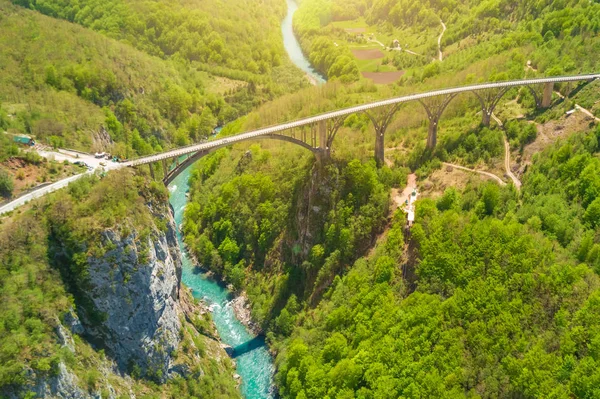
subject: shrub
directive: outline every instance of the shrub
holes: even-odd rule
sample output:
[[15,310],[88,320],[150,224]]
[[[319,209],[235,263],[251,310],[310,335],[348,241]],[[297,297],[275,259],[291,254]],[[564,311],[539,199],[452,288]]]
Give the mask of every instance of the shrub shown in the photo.
[[2,170],[0,170],[0,195],[6,198],[11,198],[14,187],[14,183],[12,177],[6,172]]

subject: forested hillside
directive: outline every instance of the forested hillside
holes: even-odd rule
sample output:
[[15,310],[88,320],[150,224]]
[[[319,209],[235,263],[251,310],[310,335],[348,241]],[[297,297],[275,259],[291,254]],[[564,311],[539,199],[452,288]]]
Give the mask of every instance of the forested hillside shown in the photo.
[[[593,55],[599,46],[597,35],[600,25],[600,5],[594,2],[569,1],[565,2],[547,1],[540,2],[466,1],[461,0],[414,2],[398,0],[378,0],[371,2],[353,2],[333,0],[303,0],[295,19],[295,29],[302,38],[301,43],[311,59],[327,76],[345,81],[357,80],[360,76],[359,71],[368,70],[366,62],[352,56],[350,49],[378,48],[385,53],[379,64],[381,70],[396,69],[407,72],[401,83],[410,80],[421,81],[436,75],[463,70],[473,63],[511,53],[531,62],[529,72],[537,71],[549,75],[594,71],[598,64]],[[522,77],[526,71],[524,62],[518,69],[478,70],[478,76],[502,72],[508,77]],[[441,46],[439,50],[437,40],[442,31],[440,20],[448,27],[440,38]],[[391,51],[395,39],[400,43],[399,51]],[[438,50],[443,52],[443,62],[438,59]],[[347,69],[341,70],[336,64],[345,64]],[[388,49],[380,47],[377,39]]]
[[[552,109],[538,110],[528,90],[509,90],[495,111],[505,126],[482,127],[477,99],[465,95],[452,101],[441,120],[438,147],[432,154],[424,150],[427,116],[418,103],[401,108],[386,134],[386,165],[377,169],[372,161],[374,131],[365,114],[347,117],[334,142],[331,162],[320,170],[307,151],[285,144],[238,145],[200,160],[192,174],[192,194],[184,225],[187,243],[200,262],[250,298],[254,317],[264,329],[277,358],[276,383],[283,398],[512,397],[592,397],[596,391],[595,308],[599,285],[598,275],[597,170],[599,130],[581,115],[563,116],[580,103],[597,114],[598,84],[579,86],[557,85]],[[593,70],[593,61],[585,55],[568,68],[541,61],[574,51],[588,51],[597,44],[578,35],[540,42],[538,47],[512,44],[497,48],[493,41],[512,35],[499,31],[482,38],[477,48],[435,63],[435,73],[411,72],[398,86],[382,87],[362,81],[348,86],[342,82],[285,96],[223,130],[224,135],[381,98],[487,79],[494,80]],[[461,164],[492,172],[504,179],[504,140],[508,142],[512,163],[518,162],[523,186],[520,192],[512,184],[505,187],[463,175],[460,181],[439,182],[432,177],[451,173],[440,162]],[[391,213],[393,195],[405,186],[408,170],[414,171],[426,198],[417,203],[417,223],[408,237],[404,233],[405,219],[401,212]],[[539,134],[552,125],[556,136]],[[560,93],[573,96],[561,101]]]
[[[221,151],[200,161],[193,174],[192,204],[187,209],[184,228],[189,246],[203,264],[250,297],[256,319],[261,322],[277,355],[277,383],[283,398],[368,397],[517,397],[591,397],[596,391],[598,375],[594,347],[598,334],[596,301],[600,291],[598,225],[600,128],[573,131],[570,139],[559,140],[534,158],[523,179],[522,194],[512,186],[501,188],[492,182],[467,185],[467,189],[449,188],[439,197],[421,199],[417,206],[417,223],[408,237],[404,235],[405,218],[400,211],[388,219],[389,189],[404,185],[406,169],[375,168],[363,147],[368,140],[356,121],[339,135],[334,160],[323,172],[312,168],[311,156],[305,150],[273,144]],[[559,118],[569,103],[539,118]],[[420,168],[418,174],[424,179],[436,169],[434,165]],[[400,160],[409,164],[410,154]],[[376,245],[373,239],[384,230]],[[324,99],[310,105],[323,106]],[[588,97],[573,97],[578,102]],[[252,125],[253,114],[246,123]]]
[[[379,166],[373,158],[375,134],[370,116],[378,119],[384,108],[353,115],[343,120],[328,157],[320,161],[303,147],[280,141],[244,142],[217,150],[192,166],[188,201],[182,226],[175,226],[167,207],[168,190],[158,181],[150,181],[146,168],[87,178],[0,221],[0,329],[0,394],[24,393],[42,382],[74,376],[79,389],[97,396],[238,398],[232,362],[223,353],[208,312],[178,290],[181,278],[176,228],[180,228],[190,256],[200,267],[187,271],[207,282],[213,277],[249,300],[253,325],[262,331],[276,362],[275,386],[282,399],[507,398],[593,398],[600,395],[600,127],[600,84],[555,84],[551,107],[540,109],[528,88],[511,88],[498,103],[491,126],[483,126],[480,101],[469,92],[452,99],[439,122],[436,149],[424,147],[430,120],[419,102],[403,104],[386,130],[384,162]],[[0,91],[0,131],[31,134],[45,144],[106,151],[127,159],[206,139],[222,124],[221,137],[357,104],[461,84],[598,71],[600,4],[586,1],[372,0],[302,0],[293,27],[311,63],[332,81],[313,88],[287,58],[282,45],[280,22],[285,13],[285,1],[149,0],[0,0]],[[76,172],[65,165],[43,161],[17,148],[4,134],[0,138],[0,196],[8,196],[17,181],[2,171],[9,162],[39,167],[50,179]],[[415,183],[419,190],[414,223],[409,229],[403,209]],[[398,76],[388,86],[365,78],[383,72]],[[139,328],[135,350],[129,344],[130,324],[152,329]],[[263,336],[238,346],[251,353]],[[217,306],[238,311],[237,300],[228,299]],[[72,320],[78,314],[84,331]]]
[[[172,356],[179,372],[170,371],[169,382],[160,385],[168,376],[157,372],[162,365],[155,365],[156,370],[142,369],[143,359],[130,364],[126,375],[116,365],[118,353],[109,350],[102,341],[107,337],[95,335],[91,340],[90,333],[114,316],[97,309],[86,293],[94,292],[98,280],[93,280],[95,260],[106,256],[117,279],[125,273],[125,278],[120,284],[140,292],[158,288],[138,286],[133,271],[124,269],[126,261],[115,258],[115,249],[124,244],[119,240],[106,240],[106,232],[118,232],[129,239],[128,256],[139,252],[141,270],[157,267],[150,261],[155,252],[146,239],[158,240],[170,227],[166,189],[157,183],[148,181],[125,170],[100,179],[96,177],[84,178],[63,191],[49,196],[23,213],[0,223],[0,298],[3,304],[0,311],[0,396],[10,398],[31,397],[36,393],[42,397],[83,397],[93,395],[99,397],[174,397],[235,398],[239,397],[233,377],[233,369],[228,357],[214,338],[210,320],[198,312],[186,322],[182,314],[180,320],[170,320],[181,324],[179,346],[166,356]],[[102,289],[103,301],[115,301],[121,288]],[[154,340],[146,320],[143,327],[144,340]],[[141,344],[132,339],[128,341],[130,350]],[[165,342],[161,342],[153,349],[160,353]],[[181,301],[192,295],[182,292]],[[135,312],[148,312],[153,310],[141,308]],[[108,311],[118,313],[124,310],[119,308]],[[169,317],[162,308],[161,318]],[[187,304],[197,312],[195,305]]]
[[[386,240],[380,244],[372,255],[355,263],[350,272],[331,286],[327,299],[315,309],[301,311],[293,316],[299,324],[287,341],[279,358],[278,382],[285,398],[360,397],[521,397],[592,397],[597,393],[598,369],[595,346],[598,339],[599,256],[597,207],[599,175],[597,171],[600,129],[558,143],[539,155],[534,167],[525,175],[522,205],[513,189],[500,189],[491,183],[459,192],[451,187],[436,201],[425,199],[417,204],[417,223],[412,230],[409,251],[412,259],[402,257],[402,240],[393,233],[402,228],[402,218],[394,222]],[[406,263],[415,268],[414,293],[410,281],[399,266]]]
[[204,0],[156,2],[144,0],[109,0],[60,1],[14,0],[13,3],[36,10],[44,14],[74,22],[130,44],[146,53],[163,58],[171,58],[199,63],[208,69],[235,79],[248,80],[253,77],[263,82],[272,69],[286,62],[279,27],[285,13],[285,2],[273,0],[258,3],[250,1],[220,2]]
[[[151,13],[141,4],[109,3],[67,5],[49,2],[24,4],[50,15],[74,20],[87,28],[29,11],[3,0],[0,4],[0,47],[4,56],[1,61],[2,75],[0,87],[0,126],[10,132],[32,134],[41,142],[49,145],[87,150],[107,150],[124,158],[148,154],[163,148],[184,145],[207,137],[215,127],[245,114],[256,105],[307,84],[303,77],[284,56],[278,23],[281,7],[258,9],[254,19],[246,19],[244,24],[233,24],[238,9],[224,10],[221,18],[209,20],[221,27],[222,37],[208,25],[207,15],[200,11],[198,3],[182,4],[176,9],[148,3]],[[185,48],[213,54],[210,62],[200,63]],[[226,57],[228,50],[231,54],[227,61],[211,61],[217,55]],[[150,19],[143,23],[134,19],[135,15]],[[180,50],[166,50],[174,46]]]

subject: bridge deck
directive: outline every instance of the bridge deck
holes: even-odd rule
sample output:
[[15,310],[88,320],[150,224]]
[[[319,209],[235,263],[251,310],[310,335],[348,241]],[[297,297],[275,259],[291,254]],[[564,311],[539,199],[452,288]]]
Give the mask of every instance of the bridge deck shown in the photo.
[[599,79],[600,74],[588,74],[582,75],[529,79],[488,83],[451,88],[426,92],[383,100],[324,113],[319,115],[256,130],[204,143],[192,145],[137,159],[124,163],[123,166],[136,166],[172,158],[200,151],[207,150],[265,135],[274,134],[290,129],[314,124],[320,121],[346,116],[380,107],[413,101],[438,96],[442,96],[472,91],[477,91],[496,88],[515,87],[548,83],[557,83]]
[[[450,95],[465,92],[507,87],[515,87],[539,84],[569,82],[600,79],[600,74],[581,75],[520,80],[479,84],[432,91],[389,99],[351,107],[265,128],[260,129],[208,142],[188,146],[114,165],[112,169],[117,169],[125,167],[132,167],[156,162],[206,150],[211,150],[234,143],[258,137],[276,134],[285,130],[313,124],[321,121],[345,116],[379,107],[414,101],[431,97]],[[40,188],[11,202],[0,207],[0,215],[11,211],[29,201],[66,186],[71,182],[81,178],[87,174],[81,174],[67,178],[48,186]]]

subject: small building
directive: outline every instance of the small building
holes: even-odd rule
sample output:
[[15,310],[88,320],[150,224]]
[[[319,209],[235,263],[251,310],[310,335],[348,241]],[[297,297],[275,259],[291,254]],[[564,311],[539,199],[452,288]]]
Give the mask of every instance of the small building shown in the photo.
[[34,146],[35,144],[35,140],[29,136],[25,135],[14,135],[13,137],[13,141],[17,143],[25,145]]
[[400,44],[398,39],[394,39],[392,44],[392,48],[400,48]]

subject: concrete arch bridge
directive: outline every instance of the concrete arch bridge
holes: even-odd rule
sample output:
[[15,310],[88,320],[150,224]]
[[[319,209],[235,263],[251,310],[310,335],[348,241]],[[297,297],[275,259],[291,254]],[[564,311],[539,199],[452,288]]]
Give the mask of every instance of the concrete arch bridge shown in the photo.
[[[575,82],[589,82],[600,78],[600,74],[586,74],[580,75],[517,80],[487,83],[438,90],[383,100],[346,108],[247,132],[211,141],[196,144],[137,159],[121,164],[122,166],[133,167],[160,162],[167,173],[164,179],[165,184],[169,183],[182,171],[200,158],[217,149],[243,141],[261,139],[275,139],[297,144],[313,152],[318,161],[328,158],[336,135],[346,118],[352,114],[365,113],[373,123],[375,130],[375,159],[380,166],[384,161],[384,142],[385,132],[402,104],[417,101],[424,107],[429,122],[427,142],[427,148],[432,149],[436,147],[438,126],[442,115],[449,103],[461,93],[472,93],[479,101],[482,113],[482,125],[489,126],[492,114],[503,96],[513,87],[525,87],[531,92],[538,108],[546,108],[551,105],[553,89],[556,83]],[[176,166],[171,171],[166,165],[171,160],[175,160]]]

